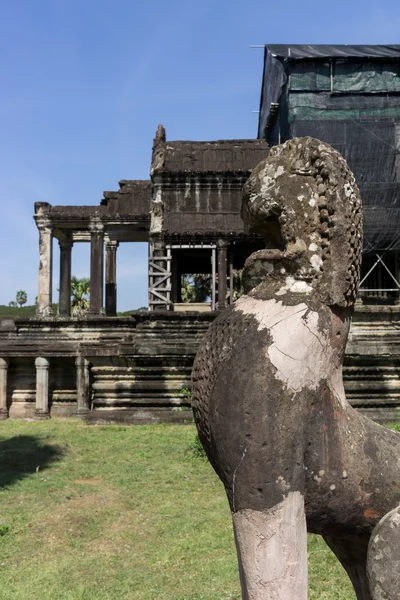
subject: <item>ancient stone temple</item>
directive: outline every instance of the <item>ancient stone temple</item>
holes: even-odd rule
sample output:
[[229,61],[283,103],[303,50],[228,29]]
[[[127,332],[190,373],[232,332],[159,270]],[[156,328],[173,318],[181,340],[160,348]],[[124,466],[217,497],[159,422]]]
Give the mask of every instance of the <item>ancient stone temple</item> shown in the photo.
[[[245,234],[240,214],[241,190],[252,169],[268,152],[268,144],[263,140],[228,140],[209,142],[167,142],[164,128],[160,126],[155,137],[150,181],[121,181],[119,191],[105,193],[99,206],[55,206],[45,203],[36,203],[34,216],[39,233],[39,264],[37,316],[30,319],[2,319],[0,331],[1,381],[0,396],[1,416],[42,418],[77,415],[89,421],[123,422],[181,421],[192,417],[186,390],[189,386],[192,363],[199,341],[218,311],[233,301],[233,272],[241,270],[248,255],[265,245],[258,234]],[[118,244],[129,241],[149,243],[149,312],[133,312],[131,317],[117,317],[117,290],[116,283]],[[71,316],[71,255],[75,243],[90,243],[90,308],[86,315]],[[207,274],[211,282],[209,299],[201,304],[182,303],[180,281],[183,273]],[[59,313],[52,315],[52,250],[54,237],[60,246]]]
[[[154,145],[151,171],[153,188],[151,207],[149,258],[149,310],[212,310],[224,308],[233,298],[233,271],[242,269],[246,258],[253,250],[264,246],[260,236],[245,234],[243,222],[240,217],[241,191],[250,172],[260,158],[268,153],[268,144],[263,140],[227,140],[212,142],[167,142],[164,129],[159,126]],[[183,273],[198,273],[211,274],[210,301],[204,305],[188,306],[182,303],[180,295],[180,281]]]
[[[308,134],[336,145],[331,132],[342,131],[340,151],[346,156],[359,184],[366,211],[366,240],[362,288],[348,343],[344,374],[347,396],[352,403],[375,418],[396,420],[400,406],[398,305],[399,285],[396,236],[398,231],[400,98],[398,91],[400,52],[398,47],[370,47],[369,54],[348,46],[346,57],[341,47],[270,47],[266,47],[258,140],[170,141],[161,125],[155,136],[149,181],[121,180],[117,191],[106,192],[99,206],[58,206],[37,202],[34,215],[39,235],[39,264],[37,314],[34,318],[5,318],[0,323],[0,416],[18,417],[79,416],[89,421],[141,422],[189,419],[191,414],[187,392],[193,359],[202,336],[217,313],[241,294],[240,275],[246,258],[265,244],[258,232],[246,233],[240,214],[241,190],[253,167],[268,154],[269,147],[288,137]],[[149,311],[117,317],[118,246],[125,242],[147,242],[149,250],[148,269]],[[71,254],[77,243],[90,243],[90,310],[82,316],[71,315]],[[203,302],[187,302],[182,296],[182,277],[197,274],[209,279],[209,290]],[[59,299],[52,299],[52,247],[58,241],[60,248]],[[357,145],[342,143],[354,123],[361,132],[371,127],[371,133]],[[368,168],[358,169],[355,147],[369,157]],[[341,113],[342,101],[355,105],[352,114]],[[345,87],[347,81],[360,89],[335,89],[336,82]],[[334,119],[334,124],[325,131],[320,124]],[[58,314],[52,314],[52,302],[59,300]],[[375,136],[386,136],[376,149]],[[363,90],[364,79],[371,89]],[[367,108],[357,112],[362,103]]]

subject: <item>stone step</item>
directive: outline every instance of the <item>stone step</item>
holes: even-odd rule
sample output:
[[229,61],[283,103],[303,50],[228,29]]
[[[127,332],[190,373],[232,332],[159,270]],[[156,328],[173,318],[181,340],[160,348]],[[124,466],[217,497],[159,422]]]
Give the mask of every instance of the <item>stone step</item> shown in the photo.
[[179,423],[184,424],[193,422],[193,414],[191,409],[177,411],[160,407],[156,408],[136,407],[134,408],[117,409],[103,408],[95,409],[89,412],[85,417],[85,422],[89,424],[111,424],[122,425],[168,423]]

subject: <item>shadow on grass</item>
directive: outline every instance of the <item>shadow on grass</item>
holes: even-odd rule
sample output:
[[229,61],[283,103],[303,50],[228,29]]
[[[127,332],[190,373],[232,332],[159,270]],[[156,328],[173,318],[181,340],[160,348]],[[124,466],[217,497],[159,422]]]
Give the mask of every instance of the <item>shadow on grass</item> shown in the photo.
[[63,454],[63,450],[59,447],[41,443],[41,441],[32,436],[26,435],[20,435],[7,439],[0,440],[0,488],[7,487],[29,475],[43,470],[52,463],[60,459]]

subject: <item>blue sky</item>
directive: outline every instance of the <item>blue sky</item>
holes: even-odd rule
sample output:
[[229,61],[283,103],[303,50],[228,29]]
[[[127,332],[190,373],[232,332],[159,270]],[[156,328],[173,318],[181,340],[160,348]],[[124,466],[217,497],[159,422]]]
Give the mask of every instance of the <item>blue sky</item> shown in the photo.
[[[148,178],[152,141],[158,122],[165,125],[168,139],[192,139],[197,140],[256,137],[257,115],[262,72],[262,51],[248,48],[252,44],[275,43],[350,43],[389,44],[400,43],[400,4],[398,0],[366,1],[338,0],[334,3],[289,0],[285,2],[218,0],[155,0],[151,2],[129,0],[3,0],[0,4],[0,128],[1,134],[0,157],[1,207],[0,230],[0,304],[8,303],[19,289],[27,290],[29,303],[33,303],[37,292],[38,234],[32,218],[34,201],[45,201],[54,204],[99,204],[103,190],[117,189],[119,179]],[[118,310],[128,310],[147,304],[147,250],[144,244],[122,244],[118,251]],[[78,244],[73,249],[73,275],[84,276],[89,274],[89,244]],[[58,287],[58,246],[54,244],[54,289]]]

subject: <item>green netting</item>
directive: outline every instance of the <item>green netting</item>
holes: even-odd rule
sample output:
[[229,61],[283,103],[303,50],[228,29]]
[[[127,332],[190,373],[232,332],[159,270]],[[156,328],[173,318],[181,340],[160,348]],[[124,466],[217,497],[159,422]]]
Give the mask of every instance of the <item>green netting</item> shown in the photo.
[[350,92],[393,92],[400,91],[400,65],[391,63],[364,62],[362,63],[337,62],[334,64],[333,77],[333,91]]
[[289,82],[289,89],[296,91],[330,91],[331,87],[330,72],[330,66],[329,62],[316,62],[309,61],[302,63],[295,63],[290,71]]
[[[358,102],[353,102],[353,107],[340,107],[340,100],[330,102],[327,97],[325,103],[320,94],[306,93],[289,94],[288,103],[288,112],[287,117],[289,124],[297,119],[302,120],[345,120],[376,119],[400,119],[400,101],[398,106],[386,106],[378,105],[373,108],[373,101],[363,106],[362,99]],[[382,104],[377,98],[376,103]]]
[[296,119],[305,120],[352,120],[369,119],[373,118],[378,119],[400,119],[400,108],[373,109],[353,110],[345,110],[323,109],[312,107],[294,107],[291,105],[288,117],[289,124]]
[[[384,92],[395,92],[400,91],[400,65],[392,63],[363,62],[361,63],[334,61],[333,67],[332,92],[361,92],[365,93]],[[308,60],[304,62],[294,62],[290,64],[289,85],[289,91],[331,91],[331,68],[329,62],[313,61]]]
[[[296,137],[311,136],[329,143],[345,157],[354,173],[358,184],[363,202],[365,219],[364,234],[365,252],[372,252],[377,249],[395,248],[400,250],[400,46],[367,46],[363,47],[355,46],[274,46],[272,51],[266,49],[259,133],[267,138],[271,145]],[[276,115],[276,105],[279,101],[279,111]]]

